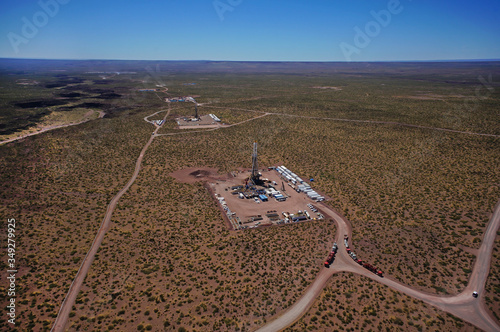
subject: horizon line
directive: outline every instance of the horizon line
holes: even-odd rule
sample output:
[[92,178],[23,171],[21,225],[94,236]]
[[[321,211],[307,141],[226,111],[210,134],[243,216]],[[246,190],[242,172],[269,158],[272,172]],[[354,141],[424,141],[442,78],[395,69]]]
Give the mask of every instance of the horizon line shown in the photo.
[[238,62],[243,63],[247,62],[256,63],[418,63],[425,62],[429,63],[436,62],[500,62],[500,58],[486,59],[445,59],[423,60],[371,60],[359,61],[333,60],[329,61],[311,60],[216,60],[200,59],[196,60],[166,59],[118,59],[96,58],[82,59],[74,58],[22,58],[0,57],[0,60],[33,60],[56,61],[151,61],[180,62]]

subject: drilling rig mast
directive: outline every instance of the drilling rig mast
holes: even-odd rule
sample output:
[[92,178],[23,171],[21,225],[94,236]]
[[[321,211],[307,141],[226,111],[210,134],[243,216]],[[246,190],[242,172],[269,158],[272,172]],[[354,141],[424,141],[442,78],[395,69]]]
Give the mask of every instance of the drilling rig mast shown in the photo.
[[262,175],[258,172],[257,153],[257,142],[254,142],[253,146],[252,163],[251,181],[255,184],[257,184],[261,182],[260,177]]

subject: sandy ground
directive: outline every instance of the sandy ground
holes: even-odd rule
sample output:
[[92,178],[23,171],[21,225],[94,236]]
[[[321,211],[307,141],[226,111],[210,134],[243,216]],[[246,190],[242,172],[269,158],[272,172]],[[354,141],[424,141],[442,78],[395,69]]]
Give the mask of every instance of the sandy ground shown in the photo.
[[87,118],[92,115],[94,112],[98,112],[99,114],[99,118],[103,118],[105,114],[104,112],[100,111],[96,111],[91,110],[84,115],[84,120],[74,123],[56,125],[44,126],[42,125],[38,127],[36,132],[27,133],[25,134],[21,134],[21,136],[11,138],[0,142],[0,145],[18,140],[23,139],[27,137],[37,135],[51,130],[72,126],[78,125],[92,120]]

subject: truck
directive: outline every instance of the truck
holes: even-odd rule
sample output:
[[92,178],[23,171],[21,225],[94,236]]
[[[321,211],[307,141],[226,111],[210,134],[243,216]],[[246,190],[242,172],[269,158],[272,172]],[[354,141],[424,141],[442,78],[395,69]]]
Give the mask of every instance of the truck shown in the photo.
[[329,268],[329,266],[333,263],[335,256],[336,253],[333,250],[329,255],[324,263],[324,266],[328,268]]
[[331,251],[329,255],[324,263],[324,266],[328,268],[333,262],[337,251],[338,247],[336,242],[335,241],[332,247]]
[[293,217],[292,220],[293,222],[297,222],[307,220],[307,217],[305,216],[295,216],[297,217]]
[[372,272],[381,277],[383,277],[383,272],[379,270],[375,267],[366,262],[362,262],[361,265],[365,268]]
[[366,262],[362,261],[362,260],[357,258],[356,254],[348,247],[348,238],[347,234],[345,235],[344,236],[344,241],[348,255],[357,263],[370,271],[381,277],[383,277],[383,272],[377,268]]

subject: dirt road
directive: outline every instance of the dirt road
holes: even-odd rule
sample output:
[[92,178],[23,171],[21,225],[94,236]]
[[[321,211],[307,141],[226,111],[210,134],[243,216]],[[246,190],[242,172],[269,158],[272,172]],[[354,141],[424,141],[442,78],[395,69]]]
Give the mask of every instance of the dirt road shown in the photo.
[[[145,117],[144,118],[145,121],[151,124],[154,124],[154,121],[153,120],[149,120],[149,118],[162,112],[165,112],[169,110],[162,110],[160,111],[159,111]],[[164,119],[165,121],[165,118]]]
[[[478,253],[468,285],[463,292],[455,296],[439,296],[422,292],[400,283],[390,278],[382,278],[365,269],[353,261],[348,254],[343,244],[343,235],[347,234],[351,239],[351,227],[344,218],[324,204],[320,207],[324,215],[334,219],[338,227],[336,238],[339,248],[335,261],[330,268],[322,268],[314,282],[297,302],[285,312],[278,316],[272,321],[256,331],[263,332],[279,331],[291,325],[307,312],[326,285],[332,275],[339,272],[352,272],[365,276],[403,293],[421,300],[468,322],[485,331],[500,331],[500,325],[489,313],[484,301],[484,289],[487,277],[489,273],[492,252],[497,232],[500,226],[500,200],[496,206],[486,229],[481,246]],[[480,294],[478,298],[472,297],[472,291],[476,291]]]
[[326,120],[344,122],[351,122],[362,123],[377,124],[390,125],[407,127],[424,129],[440,131],[470,135],[484,136],[489,137],[493,137],[498,138],[500,135],[492,134],[463,131],[445,128],[434,127],[412,124],[397,122],[388,121],[366,120],[351,119],[335,118],[322,117],[306,116],[297,115],[280,113],[270,113],[268,114],[276,115],[292,117],[312,119],[322,120]]
[[[114,210],[119,200],[135,181],[140,171],[142,160],[147,150],[156,136],[157,135],[152,135],[142,150],[136,162],[134,173],[131,178],[127,183],[113,198],[108,206],[105,216],[95,238],[80,267],[73,281],[65,298],[62,303],[55,322],[51,331],[64,331],[66,325],[69,317],[69,314],[75,302],[77,296],[94,259],[95,256],[104,238],[105,234],[109,229],[111,224],[111,218]],[[160,126],[155,126],[154,134],[159,130]],[[170,108],[165,115],[164,121],[170,112]]]
[[[262,111],[246,109],[238,108],[229,108],[232,109],[250,112],[261,113],[265,113],[269,115],[275,115],[280,116],[300,118],[322,120],[344,122],[364,123],[373,124],[391,125],[431,130],[448,132],[461,134],[482,136],[499,138],[500,136],[495,134],[480,133],[450,129],[447,128],[433,127],[421,125],[389,121],[367,120],[356,119],[336,118],[325,117],[309,116],[282,113],[270,112],[269,113]],[[227,109],[227,107],[223,107],[215,106],[210,105],[205,107],[218,108],[222,108]]]
[[[238,108],[230,108],[232,109],[250,112],[258,113],[262,113],[262,115],[254,118],[230,125],[222,127],[215,129],[225,128],[237,125],[266,116],[271,115],[291,117],[300,118],[331,121],[346,122],[362,123],[375,124],[390,125],[423,129],[455,133],[470,135],[491,137],[498,138],[500,137],[500,135],[456,130],[452,129],[427,126],[412,124],[397,122],[388,121],[366,120],[335,118],[324,117],[306,116],[296,115],[283,113],[267,112],[262,111]],[[205,107],[218,108],[222,108],[227,109],[227,107],[212,106],[204,105]],[[159,134],[162,135],[177,135],[174,133],[169,134]]]

